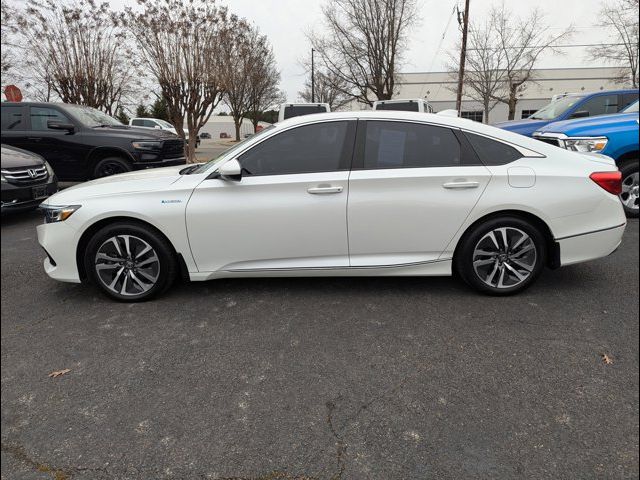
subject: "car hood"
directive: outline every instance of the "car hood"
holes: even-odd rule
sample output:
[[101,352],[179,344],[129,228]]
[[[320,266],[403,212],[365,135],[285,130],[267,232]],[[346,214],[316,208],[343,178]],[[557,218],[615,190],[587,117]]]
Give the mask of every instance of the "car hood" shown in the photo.
[[37,154],[6,145],[1,145],[1,168],[33,167],[40,166],[44,163],[44,159]]
[[546,132],[561,133],[571,136],[585,135],[588,134],[601,135],[603,132],[616,126],[634,122],[638,120],[638,113],[630,113],[626,114],[618,114],[598,116],[589,118],[568,120],[551,123],[537,130],[538,132],[542,133]]
[[493,126],[514,132],[524,134],[531,133],[537,130],[550,122],[547,120],[538,120],[524,119],[522,120],[517,120],[495,123]]
[[178,138],[177,135],[169,131],[157,129],[133,127],[124,125],[122,126],[109,126],[93,128],[91,129],[93,133],[100,135],[107,135],[111,137],[115,136],[119,137],[143,140],[161,140],[174,139]]
[[76,185],[63,190],[45,200],[45,204],[56,205],[67,205],[81,202],[83,198],[91,197],[117,195],[138,192],[163,190],[181,178],[180,172],[186,165],[178,165],[169,167],[144,170],[115,175],[94,180]]

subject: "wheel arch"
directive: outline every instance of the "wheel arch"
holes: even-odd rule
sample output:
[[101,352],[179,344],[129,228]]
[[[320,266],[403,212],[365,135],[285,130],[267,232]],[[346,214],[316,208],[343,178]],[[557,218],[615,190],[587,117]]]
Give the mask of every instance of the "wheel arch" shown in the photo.
[[560,247],[547,223],[537,215],[523,210],[511,209],[505,209],[492,212],[480,217],[467,227],[464,232],[460,237],[457,243],[454,251],[453,258],[455,259],[466,237],[480,224],[497,217],[506,216],[513,216],[529,222],[538,228],[545,238],[548,253],[547,266],[553,269],[559,268],[561,264],[560,253]]
[[621,167],[626,162],[635,160],[637,162],[640,158],[640,152],[636,149],[637,150],[628,151],[621,155],[616,159],[616,163],[618,167]]
[[88,226],[81,235],[76,248],[76,265],[80,279],[83,281],[88,278],[84,265],[84,253],[89,242],[93,235],[101,229],[109,225],[120,222],[124,222],[136,224],[152,230],[166,240],[171,247],[172,251],[178,262],[180,274],[182,278],[188,280],[189,278],[188,268],[182,254],[178,252],[170,238],[166,235],[158,228],[149,222],[135,217],[121,215],[101,219]]
[[101,146],[93,149],[88,155],[87,170],[87,174],[88,178],[92,178],[94,170],[99,161],[112,156],[122,158],[132,164],[135,160],[131,154],[131,153],[119,147],[111,146]]

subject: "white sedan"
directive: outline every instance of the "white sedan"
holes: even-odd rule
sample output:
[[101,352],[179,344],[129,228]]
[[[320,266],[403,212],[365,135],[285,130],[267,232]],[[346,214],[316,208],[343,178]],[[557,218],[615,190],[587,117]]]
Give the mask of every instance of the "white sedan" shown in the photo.
[[451,275],[455,271],[473,288],[488,294],[510,294],[528,287],[546,267],[554,268],[607,256],[619,246],[627,222],[620,202],[621,176],[611,158],[566,151],[539,141],[468,120],[424,113],[374,111],[321,114],[293,118],[261,131],[209,163],[128,173],[92,181],[61,191],[42,204],[46,222],[38,227],[38,240],[47,253],[43,266],[52,279],[69,282],[89,281],[118,301],[141,301],[165,291],[178,275],[194,281],[227,277]]

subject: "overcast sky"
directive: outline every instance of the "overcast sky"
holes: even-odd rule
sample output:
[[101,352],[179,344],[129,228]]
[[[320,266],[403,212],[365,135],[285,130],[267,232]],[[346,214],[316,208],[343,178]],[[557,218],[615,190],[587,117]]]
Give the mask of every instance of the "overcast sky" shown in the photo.
[[[321,6],[327,0],[225,0],[231,10],[255,23],[263,33],[268,36],[273,45],[276,57],[282,73],[282,87],[287,93],[289,100],[295,100],[304,83],[304,73],[297,60],[307,55],[310,48],[304,33],[322,25]],[[403,71],[420,72],[445,70],[446,53],[454,46],[460,35],[455,18],[451,21],[440,50],[437,50],[456,0],[420,0],[420,24],[412,31]],[[506,0],[506,4],[516,14],[524,15],[537,4],[546,14],[549,27],[557,31],[573,23],[577,31],[573,38],[565,43],[578,44],[597,43],[606,39],[605,31],[592,25],[597,21],[600,0]],[[569,48],[564,56],[547,55],[540,61],[540,67],[549,68],[594,66],[586,56],[585,48]],[[499,2],[489,0],[470,0],[470,19],[484,17],[490,6]],[[461,6],[465,2],[458,0]]]
[[[282,75],[282,87],[291,101],[296,100],[304,82],[304,72],[298,61],[309,54],[310,47],[304,34],[312,29],[320,29],[322,25],[321,6],[328,0],[218,0],[227,5],[233,12],[253,22],[271,41]],[[455,4],[463,5],[463,0],[419,0],[420,23],[411,31],[409,46],[404,56],[406,60],[402,70],[410,72],[441,71],[445,69],[446,53],[451,50],[460,36],[455,18],[450,17]],[[594,25],[597,21],[601,0],[504,0],[514,14],[525,15],[536,5],[546,13],[547,25],[556,32],[573,23],[577,33],[564,43],[579,44],[597,43],[606,40],[606,32]],[[565,55],[546,55],[540,60],[539,67],[546,68],[599,66],[588,59],[584,48],[568,48]],[[470,0],[470,20],[483,19],[491,5],[499,4],[500,0]],[[110,0],[115,10],[134,3],[134,0]],[[438,48],[450,18],[451,20],[440,50]],[[17,3],[23,3],[19,0],[12,0]]]

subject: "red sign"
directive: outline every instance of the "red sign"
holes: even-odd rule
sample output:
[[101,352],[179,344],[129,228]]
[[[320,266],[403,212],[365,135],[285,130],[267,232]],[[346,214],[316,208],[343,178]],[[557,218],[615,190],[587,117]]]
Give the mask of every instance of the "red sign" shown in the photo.
[[5,96],[8,102],[20,102],[23,98],[22,94],[20,90],[17,86],[13,85],[8,85],[5,89]]

